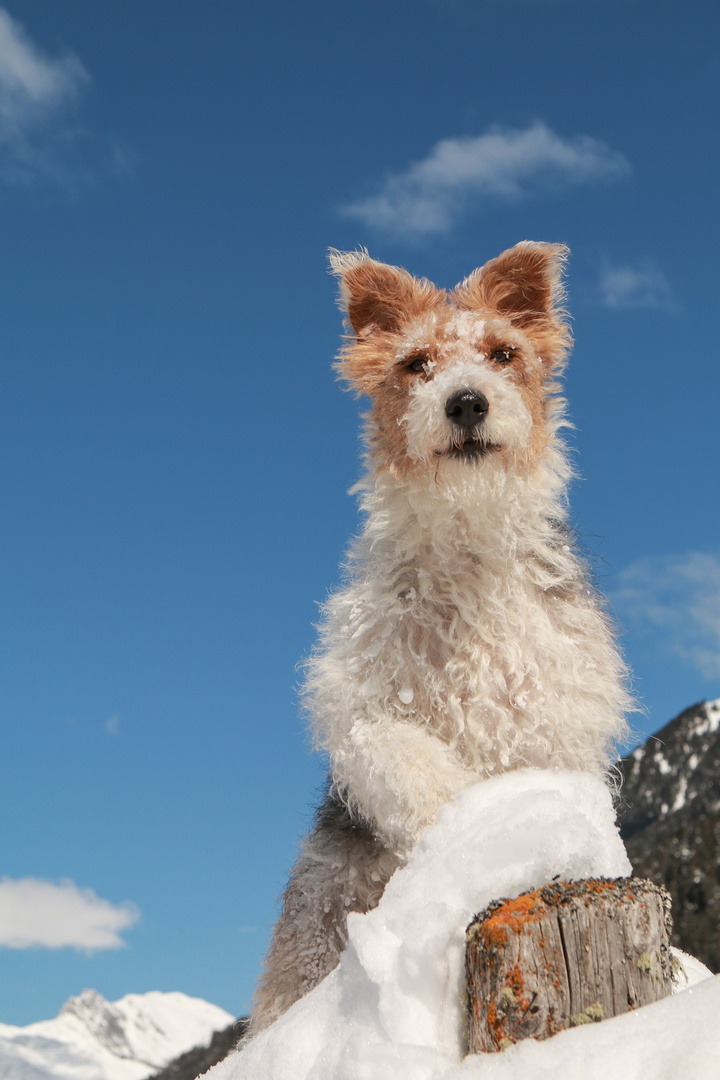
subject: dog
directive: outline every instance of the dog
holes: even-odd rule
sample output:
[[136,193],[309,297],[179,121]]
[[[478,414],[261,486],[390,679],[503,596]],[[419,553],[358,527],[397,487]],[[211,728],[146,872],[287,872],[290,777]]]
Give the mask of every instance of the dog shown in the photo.
[[366,525],[349,553],[347,585],[326,603],[318,646],[308,663],[304,690],[316,745],[329,758],[329,789],[290,878],[255,1000],[251,1032],[264,1029],[334,969],[346,943],[346,914],[376,907],[388,881],[442,805],[470,785],[508,770],[525,767],[576,769],[609,776],[617,742],[626,736],[627,676],[605,612],[567,527],[566,491],[572,472],[560,434],[566,409],[557,382],[572,341],[563,304],[563,271],[568,252],[562,245],[523,241],[474,272],[451,292],[370,258],[367,252],[330,253],[349,327],[336,367],[350,388],[372,400],[366,428],[367,474],[357,486]]

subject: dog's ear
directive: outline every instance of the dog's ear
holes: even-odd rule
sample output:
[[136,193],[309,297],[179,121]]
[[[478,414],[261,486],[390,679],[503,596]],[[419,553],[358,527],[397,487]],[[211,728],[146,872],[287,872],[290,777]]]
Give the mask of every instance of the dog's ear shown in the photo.
[[331,249],[329,256],[332,271],[340,280],[340,305],[347,314],[347,320],[352,331],[341,350],[336,367],[341,376],[358,392],[373,395],[388,367],[388,336],[399,332],[403,325],[433,307],[446,302],[446,294],[424,279],[415,279],[406,270],[372,260],[365,250],[344,253]]
[[331,270],[340,280],[340,305],[347,313],[349,324],[358,336],[364,336],[375,330],[394,332],[406,321],[422,310],[434,288],[429,282],[416,280],[406,270],[372,260],[365,250],[344,253],[331,249],[329,255]]
[[497,313],[506,318],[523,330],[536,344],[543,359],[559,366],[571,344],[571,337],[564,308],[563,270],[570,250],[563,245],[524,241],[506,251],[477,270],[456,288],[453,298],[458,307],[490,314]]

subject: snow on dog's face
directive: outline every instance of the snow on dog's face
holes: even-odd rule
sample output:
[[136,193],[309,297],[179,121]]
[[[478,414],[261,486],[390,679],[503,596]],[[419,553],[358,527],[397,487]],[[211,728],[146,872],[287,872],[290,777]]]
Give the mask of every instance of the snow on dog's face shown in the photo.
[[563,317],[561,274],[567,251],[563,246],[523,242],[480,268],[449,293],[400,269],[371,260],[366,253],[331,253],[332,268],[341,280],[341,297],[352,330],[341,351],[337,366],[344,379],[357,391],[372,398],[371,447],[376,463],[405,478],[430,472],[437,478],[464,470],[526,468],[541,454],[548,440],[548,398],[571,339]]

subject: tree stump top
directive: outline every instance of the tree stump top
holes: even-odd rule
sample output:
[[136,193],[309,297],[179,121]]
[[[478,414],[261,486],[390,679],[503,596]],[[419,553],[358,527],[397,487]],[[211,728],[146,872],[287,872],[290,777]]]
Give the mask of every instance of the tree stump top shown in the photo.
[[671,900],[668,890],[646,879],[632,878],[596,878],[574,881],[554,881],[513,899],[499,899],[492,902],[472,920],[467,929],[468,934],[481,923],[490,922],[495,933],[505,942],[508,928],[519,932],[526,922],[538,921],[551,907],[556,907],[580,898],[587,906],[599,900],[611,898],[619,907],[624,903],[641,902],[650,895],[655,895],[660,899],[663,908],[665,930],[669,935],[672,929]]

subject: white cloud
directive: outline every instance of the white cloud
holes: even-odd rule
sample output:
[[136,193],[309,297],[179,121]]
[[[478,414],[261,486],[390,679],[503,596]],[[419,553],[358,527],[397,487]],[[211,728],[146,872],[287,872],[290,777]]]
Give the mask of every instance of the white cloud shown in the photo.
[[124,174],[132,170],[133,153],[120,143],[96,138],[79,121],[78,109],[83,92],[91,80],[80,59],[69,51],[53,57],[43,52],[28,36],[25,29],[0,6],[0,181],[13,185],[28,186],[40,179],[69,184],[88,178],[99,172]]
[[120,729],[120,718],[116,715],[112,715],[106,719],[103,726],[107,734],[113,736],[118,736]]
[[605,266],[601,274],[598,290],[600,300],[603,305],[612,309],[656,308],[675,308],[670,285],[661,269],[651,261],[647,260],[633,266]]
[[619,576],[619,588],[613,593],[613,599],[622,617],[642,629],[656,631],[666,651],[680,658],[709,679],[720,678],[720,556],[710,553],[689,553],[682,556],[647,558],[629,566]]
[[4,125],[17,126],[26,122],[34,111],[54,109],[76,96],[88,76],[80,61],[71,53],[54,60],[44,56],[37,47],[30,42],[20,24],[14,21],[5,9],[0,8],[0,117]]
[[123,947],[125,943],[119,935],[138,921],[140,912],[130,903],[115,906],[99,897],[90,889],[80,889],[74,882],[67,880],[55,883],[33,878],[12,879],[4,878],[0,880],[0,947],[20,949],[33,947],[56,948],[70,947],[90,951]]
[[487,199],[514,200],[544,190],[611,179],[628,174],[632,170],[626,158],[599,140],[583,135],[565,139],[540,121],[523,130],[492,128],[481,136],[444,139],[435,144],[426,158],[412,164],[403,172],[390,175],[378,193],[342,207],[341,213],[379,229],[418,236],[447,232],[469,204]]

